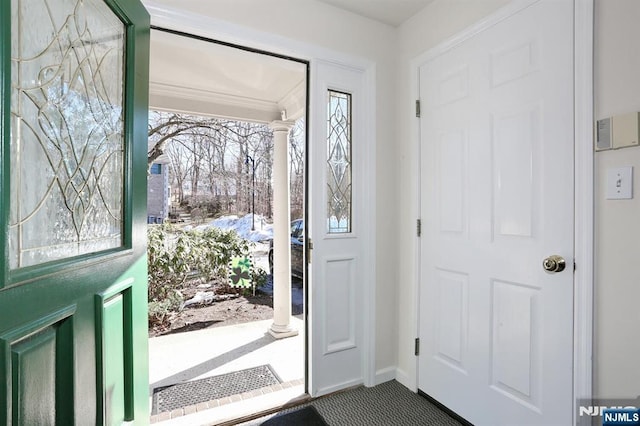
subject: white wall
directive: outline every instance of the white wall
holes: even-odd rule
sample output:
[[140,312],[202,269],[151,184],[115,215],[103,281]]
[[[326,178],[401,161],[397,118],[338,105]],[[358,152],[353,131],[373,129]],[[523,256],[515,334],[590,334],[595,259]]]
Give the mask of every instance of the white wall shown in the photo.
[[[596,153],[596,264],[595,309],[594,395],[605,398],[634,398],[640,394],[640,371],[637,367],[640,356],[640,340],[637,336],[640,325],[640,220],[640,147],[634,147]],[[596,0],[595,55],[595,115],[597,119],[640,110],[640,2],[636,0]],[[634,200],[605,200],[604,189],[607,168],[622,166],[634,166]]]
[[411,389],[416,389],[416,358],[414,354],[414,340],[417,335],[417,322],[416,263],[415,255],[416,239],[415,228],[418,215],[417,192],[417,148],[414,136],[417,124],[413,108],[416,94],[412,92],[412,77],[416,70],[411,67],[411,60],[453,36],[506,4],[509,0],[437,0],[401,26],[398,33],[398,91],[396,97],[398,105],[396,116],[398,131],[395,139],[399,174],[398,191],[399,191],[398,210],[399,215],[397,236],[400,249],[399,265],[395,279],[398,284],[397,311],[399,329],[397,335],[398,358],[397,379]]
[[[376,214],[377,251],[376,256],[376,282],[370,284],[375,286],[377,308],[376,327],[376,368],[387,380],[395,370],[396,360],[395,342],[396,324],[396,298],[395,283],[398,254],[395,225],[397,183],[394,141],[398,140],[394,133],[395,71],[394,51],[396,44],[396,30],[392,27],[313,0],[218,0],[214,2],[198,0],[144,0],[146,5],[160,5],[177,8],[219,21],[248,28],[247,34],[258,32],[288,39],[285,45],[290,45],[291,40],[358,57],[374,62],[376,66],[377,115],[376,120],[377,145]],[[264,40],[257,36],[250,47],[265,48]],[[290,54],[294,52],[278,51],[275,53]],[[215,32],[215,22],[211,30]]]

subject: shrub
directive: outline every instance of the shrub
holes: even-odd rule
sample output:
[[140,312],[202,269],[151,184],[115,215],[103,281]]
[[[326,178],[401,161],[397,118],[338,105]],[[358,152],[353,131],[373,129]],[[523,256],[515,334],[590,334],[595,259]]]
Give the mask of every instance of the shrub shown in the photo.
[[249,252],[249,243],[241,238],[233,231],[226,231],[211,227],[203,231],[194,230],[180,231],[168,224],[148,226],[148,252],[149,301],[158,301],[166,299],[172,292],[180,288],[187,279],[194,278],[200,278],[209,281],[217,277],[226,277],[228,264],[233,256],[247,256]]
[[150,324],[161,324],[167,322],[172,313],[178,310],[184,300],[180,292],[176,291],[169,293],[168,298],[158,301],[150,301],[148,307],[148,318]]
[[252,276],[253,282],[256,288],[259,288],[263,286],[267,283],[267,274],[265,270],[259,267],[254,266],[252,269]]
[[148,228],[148,244],[147,248],[148,264],[148,298],[150,302],[155,302],[165,300],[169,295],[173,291],[185,280],[189,269],[188,264],[182,261],[184,257],[180,255],[180,251],[184,251],[184,247],[179,247],[174,240],[174,233],[172,225],[150,225]]
[[[211,227],[203,231],[195,230],[183,231],[167,223],[160,225],[148,225],[148,280],[149,324],[161,324],[170,321],[172,312],[177,311],[184,300],[180,291],[187,281],[198,279],[208,281],[215,280],[219,283],[226,283],[229,263],[233,257],[249,256],[251,243],[239,237],[235,231],[226,231]],[[256,287],[262,286],[266,281],[266,271],[254,266],[251,270],[252,280]],[[239,291],[229,287],[229,291]]]

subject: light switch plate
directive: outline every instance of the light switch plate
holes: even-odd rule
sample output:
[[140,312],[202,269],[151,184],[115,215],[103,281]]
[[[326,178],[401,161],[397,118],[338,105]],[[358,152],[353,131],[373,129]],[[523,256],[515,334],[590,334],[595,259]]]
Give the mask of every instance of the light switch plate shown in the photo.
[[613,168],[607,169],[606,198],[609,199],[633,199],[633,167],[627,166],[627,167]]

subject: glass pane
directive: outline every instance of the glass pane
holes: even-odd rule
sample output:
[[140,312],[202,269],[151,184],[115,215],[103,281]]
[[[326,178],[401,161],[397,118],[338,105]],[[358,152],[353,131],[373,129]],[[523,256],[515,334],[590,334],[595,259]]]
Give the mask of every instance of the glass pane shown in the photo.
[[11,162],[10,267],[18,268],[122,246],[123,206],[123,165],[124,153],[123,96],[125,26],[101,0],[12,0],[12,33]]
[[327,180],[327,225],[328,233],[351,233],[352,193],[351,122],[351,95],[334,91],[329,91],[328,114],[328,131]]

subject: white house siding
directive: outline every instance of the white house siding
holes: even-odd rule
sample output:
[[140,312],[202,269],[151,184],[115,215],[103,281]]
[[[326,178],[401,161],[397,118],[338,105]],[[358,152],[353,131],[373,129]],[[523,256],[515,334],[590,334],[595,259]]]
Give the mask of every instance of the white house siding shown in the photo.
[[165,164],[161,164],[161,174],[149,174],[148,177],[147,214],[149,223],[160,223],[169,216],[169,182],[168,165]]

